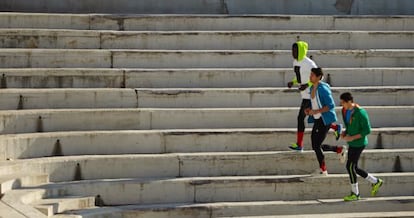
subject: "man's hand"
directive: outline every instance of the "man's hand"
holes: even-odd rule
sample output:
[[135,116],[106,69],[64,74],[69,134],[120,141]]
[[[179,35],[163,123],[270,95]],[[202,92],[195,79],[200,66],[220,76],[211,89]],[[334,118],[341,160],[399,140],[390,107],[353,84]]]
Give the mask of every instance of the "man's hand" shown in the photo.
[[343,136],[342,135],[342,139],[347,142],[350,142],[354,140],[354,137],[347,135]]
[[293,82],[291,81],[287,83],[287,87],[290,88],[293,86]]
[[301,85],[300,85],[298,89],[301,91],[305,90],[308,86],[308,84],[303,84]]
[[348,142],[360,139],[361,138],[362,138],[361,134],[357,134],[355,135],[351,135],[353,136],[347,135],[343,136],[342,139]]
[[342,139],[347,142],[353,141],[353,137],[352,137],[348,135],[346,137],[345,135]]

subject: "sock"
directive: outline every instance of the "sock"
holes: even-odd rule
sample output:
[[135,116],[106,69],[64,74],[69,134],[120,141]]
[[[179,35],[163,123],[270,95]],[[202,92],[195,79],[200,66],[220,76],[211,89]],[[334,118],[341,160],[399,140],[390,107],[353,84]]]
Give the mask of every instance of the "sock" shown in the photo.
[[370,174],[368,174],[368,175],[365,179],[370,182],[370,183],[375,184],[378,182],[378,179],[372,175]]
[[330,125],[330,128],[336,131],[337,129],[337,124],[333,123]]
[[351,189],[354,194],[359,195],[359,192],[358,183],[354,183],[356,184],[351,184]]
[[326,166],[325,161],[323,161],[320,167],[322,171],[327,171],[327,167]]
[[298,146],[303,147],[303,142],[304,132],[297,132],[297,142]]
[[336,150],[336,154],[337,152],[338,154],[342,152],[343,148],[342,146],[337,146]]

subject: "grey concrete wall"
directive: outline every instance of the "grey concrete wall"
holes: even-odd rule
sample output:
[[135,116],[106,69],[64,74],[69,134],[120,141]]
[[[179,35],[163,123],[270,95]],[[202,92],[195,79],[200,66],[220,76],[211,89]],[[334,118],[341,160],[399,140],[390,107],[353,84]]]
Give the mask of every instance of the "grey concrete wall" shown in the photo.
[[71,13],[119,13],[142,14],[163,14],[167,13],[174,14],[178,13],[191,14],[295,14],[381,14],[385,15],[406,14],[414,14],[414,2],[410,0],[309,0],[218,0],[141,0],[137,1],[125,0],[112,1],[110,0],[103,0],[99,1],[93,0],[34,0],[30,1],[22,0],[2,0],[0,3],[0,11],[42,12]]

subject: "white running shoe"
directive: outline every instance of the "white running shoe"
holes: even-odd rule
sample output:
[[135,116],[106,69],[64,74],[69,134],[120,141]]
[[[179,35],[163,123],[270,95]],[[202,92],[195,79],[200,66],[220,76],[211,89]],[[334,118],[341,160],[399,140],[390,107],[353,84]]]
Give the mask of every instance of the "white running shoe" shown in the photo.
[[327,170],[323,171],[319,168],[315,170],[312,174],[314,176],[328,176],[328,171]]

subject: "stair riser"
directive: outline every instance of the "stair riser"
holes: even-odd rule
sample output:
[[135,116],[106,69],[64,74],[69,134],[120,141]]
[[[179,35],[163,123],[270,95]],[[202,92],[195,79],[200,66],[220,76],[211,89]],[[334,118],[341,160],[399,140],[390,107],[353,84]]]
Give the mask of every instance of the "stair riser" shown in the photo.
[[269,50],[290,50],[292,43],[296,41],[298,37],[307,41],[311,49],[409,49],[414,42],[412,32],[397,32],[393,33],[385,32],[319,32],[315,31],[311,32],[300,31],[286,32],[184,32],[174,32],[170,33],[156,32],[123,32],[119,33],[100,31],[61,31],[12,29],[14,30],[0,30],[0,47],[5,48],[44,48],[53,49],[57,48],[68,49],[149,49],[198,50]]
[[[290,67],[285,69],[174,69],[167,70],[159,69],[147,70],[131,69],[67,69],[7,69],[1,70],[5,77],[7,88],[119,88],[123,87],[134,88],[229,88],[264,87],[286,87],[287,82],[291,80],[294,76],[292,68]],[[331,85],[335,87],[378,86],[411,86],[414,79],[414,70],[407,68],[345,68],[341,69],[329,68],[325,68],[324,71],[326,79],[329,73]],[[358,78],[358,80],[349,80],[349,78]]]
[[[59,144],[61,153],[66,156],[75,155],[87,155],[100,154],[104,155],[119,154],[142,154],[204,152],[237,152],[260,151],[286,151],[288,146],[296,139],[296,129],[272,131],[253,131],[203,131],[193,132],[171,131],[173,132],[163,131],[146,132],[136,131],[100,132],[72,133],[56,133],[21,136],[12,135],[0,137],[1,146],[0,151],[3,160],[9,159],[32,158],[43,157],[57,155],[54,151],[59,151]],[[412,130],[389,130],[373,129],[369,137],[368,149],[377,148],[393,149],[404,148],[412,148],[412,142],[411,135],[414,134]],[[311,150],[310,141],[310,133],[308,129],[304,137],[305,150]],[[337,142],[330,132],[325,141],[328,144],[344,144],[344,141]]]
[[282,16],[278,15],[274,16],[231,16],[211,15],[207,16],[187,15],[142,16],[126,15],[121,16],[115,15],[48,14],[2,13],[0,21],[0,27],[5,28],[44,28],[67,29],[81,29],[126,30],[212,30],[290,30],[296,29],[301,30],[382,30],[386,31],[390,30],[399,31],[414,30],[413,18],[409,17],[400,17],[396,16],[392,17],[376,16],[371,17],[367,16],[358,18],[345,16],[341,17],[321,16]]
[[[45,110],[11,111],[0,111],[1,125],[0,133],[6,134],[25,133],[64,131],[103,130],[138,130],[161,129],[189,129],[200,128],[204,129],[215,128],[296,128],[296,124],[297,110],[290,108],[260,108],[258,109],[109,109]],[[365,107],[371,118],[371,127],[410,127],[414,126],[414,117],[412,116],[414,109],[411,105],[404,107]],[[340,108],[337,108],[337,114],[339,114]]]
[[[232,108],[277,107],[298,107],[300,100],[300,95],[297,90],[279,89],[250,89],[216,90],[198,89],[150,90],[140,89],[90,90],[28,90],[0,90],[0,110],[35,109],[96,108]],[[357,102],[363,102],[365,106],[375,106],[379,105],[388,106],[395,106],[414,105],[414,88],[361,88],[357,89],[345,88],[332,88],[334,101],[339,107],[339,95],[345,92],[352,92]]]
[[[302,153],[290,152],[285,152],[242,154],[188,154],[140,155],[129,155],[128,158],[121,156],[82,157],[69,157],[64,160],[58,158],[35,161],[29,161],[19,164],[22,172],[46,173],[50,174],[50,181],[71,181],[77,179],[81,179],[86,180],[90,179],[121,178],[182,177],[194,177],[201,176],[205,177],[220,176],[242,176],[265,175],[296,175],[309,174],[319,168],[314,152],[310,151]],[[413,161],[414,151],[409,152],[405,150],[396,151],[370,150],[366,150],[363,154],[359,162],[359,166],[369,172],[393,172],[397,171],[410,172],[414,170],[414,165]],[[346,173],[346,169],[345,164],[341,164],[338,159],[337,155],[332,152],[325,152],[328,169],[330,173]]]
[[[287,50],[269,51],[185,51],[182,50],[172,51],[159,50],[157,51],[133,50],[45,50],[41,49],[37,50],[23,49],[5,49],[0,52],[0,62],[2,68],[40,68],[44,67],[65,68],[77,68],[81,67],[90,68],[269,68],[292,67],[292,61],[291,51]],[[411,50],[391,50],[369,51],[359,50],[355,51],[339,50],[319,51],[315,50],[308,53],[313,56],[318,65],[325,68],[332,67],[414,67],[414,52]]]
[[[151,183],[146,183],[110,184],[105,182],[74,185],[66,185],[64,189],[70,194],[83,193],[93,195],[100,194],[107,205],[143,204],[168,203],[194,203],[217,202],[257,201],[274,200],[305,200],[329,198],[342,198],[350,192],[349,178],[345,176],[342,177],[312,178],[286,182],[266,180],[244,181],[218,181],[202,182],[202,184],[196,185],[185,182],[167,182],[159,181]],[[381,196],[398,196],[411,195],[413,190],[411,177],[399,177],[394,178],[388,177],[384,178],[385,182],[378,195]],[[360,192],[363,197],[369,197],[370,186],[366,181],[360,180]]]
[[258,203],[252,203],[252,205],[242,204],[244,205],[233,205],[229,204],[221,206],[208,206],[173,208],[161,209],[159,210],[155,208],[153,209],[142,210],[126,209],[122,213],[129,217],[151,218],[156,217],[170,218],[177,217],[204,217],[208,218],[212,217],[253,216],[280,215],[295,215],[314,214],[316,210],[318,214],[335,213],[350,213],[350,211],[357,213],[369,212],[374,211],[378,212],[383,211],[389,212],[410,211],[414,204],[413,202],[402,203],[397,201],[378,201],[374,202],[370,201],[359,201],[358,203],[326,202],[322,201],[320,202],[314,201],[307,203],[298,203],[300,204],[288,203],[272,204],[264,202]]

